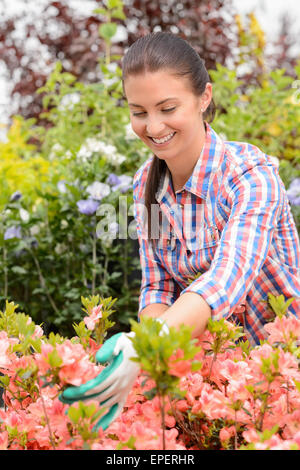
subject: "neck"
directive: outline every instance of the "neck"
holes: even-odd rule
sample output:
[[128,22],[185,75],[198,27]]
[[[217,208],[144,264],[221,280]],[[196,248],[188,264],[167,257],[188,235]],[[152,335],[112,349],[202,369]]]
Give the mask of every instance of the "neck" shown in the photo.
[[173,187],[175,192],[183,187],[190,177],[197,162],[201,153],[203,146],[205,142],[206,134],[205,125],[201,126],[200,129],[199,143],[197,147],[190,153],[186,152],[190,155],[187,159],[185,155],[180,159],[174,159],[174,161],[170,161],[166,162],[172,177]]

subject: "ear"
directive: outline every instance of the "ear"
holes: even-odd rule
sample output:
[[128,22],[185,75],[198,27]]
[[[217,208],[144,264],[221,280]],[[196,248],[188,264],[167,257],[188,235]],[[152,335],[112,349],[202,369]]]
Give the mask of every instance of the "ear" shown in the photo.
[[209,105],[212,99],[212,85],[209,81],[208,83],[207,81],[205,89],[200,98],[200,110],[203,114],[205,112]]

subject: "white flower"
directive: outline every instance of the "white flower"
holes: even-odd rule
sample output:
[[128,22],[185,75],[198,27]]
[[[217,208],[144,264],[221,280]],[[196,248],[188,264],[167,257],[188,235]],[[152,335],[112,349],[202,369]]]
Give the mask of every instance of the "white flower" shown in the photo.
[[58,107],[59,110],[71,110],[74,108],[74,104],[80,102],[80,95],[78,92],[74,92],[66,95],[62,98],[60,105]]
[[22,208],[20,208],[19,212],[21,220],[26,223],[29,221],[30,217],[30,215],[28,211]]
[[86,188],[86,191],[90,194],[91,198],[96,200],[100,200],[106,196],[109,195],[110,191],[110,186],[107,184],[96,181],[90,185]]
[[59,192],[63,194],[67,192],[67,189],[65,183],[67,182],[64,180],[62,180],[57,183],[57,187],[59,191]]
[[63,147],[58,143],[57,143],[52,146],[49,156],[48,155],[49,160],[53,160],[54,159],[60,154],[63,152]]
[[61,224],[61,229],[64,229],[68,227],[68,223],[64,218],[62,221],[61,219],[61,223],[60,226]]
[[113,165],[117,165],[116,166],[121,164],[122,163],[126,160],[126,157],[122,155],[118,154],[112,154],[110,158],[110,161]]
[[138,138],[138,137],[135,133],[132,128],[131,123],[128,123],[125,127],[125,138],[128,140],[134,140]]
[[106,157],[108,161],[115,165],[120,165],[126,158],[118,153],[116,148],[113,144],[108,144],[102,141],[97,139],[97,136],[92,138],[88,138],[82,146],[76,156],[81,160],[85,162],[95,153],[99,153]]
[[116,76],[115,76],[111,78],[104,78],[102,79],[102,83],[107,87],[108,87],[114,84],[119,82],[119,78]]
[[32,225],[34,226],[30,227],[30,235],[33,237],[39,233],[40,231],[40,229],[38,225]]
[[65,252],[66,252],[67,248],[68,247],[64,244],[59,243],[55,246],[54,250],[56,254],[60,255]]

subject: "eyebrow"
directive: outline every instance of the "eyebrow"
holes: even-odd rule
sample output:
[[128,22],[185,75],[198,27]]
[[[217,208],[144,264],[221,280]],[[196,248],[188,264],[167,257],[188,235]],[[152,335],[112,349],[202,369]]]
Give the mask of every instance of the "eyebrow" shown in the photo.
[[[159,102],[154,106],[156,106],[160,105],[166,102],[167,101],[177,99],[174,97],[171,97],[167,98]],[[137,104],[131,103],[129,103],[129,106],[139,107],[142,108],[143,106]]]

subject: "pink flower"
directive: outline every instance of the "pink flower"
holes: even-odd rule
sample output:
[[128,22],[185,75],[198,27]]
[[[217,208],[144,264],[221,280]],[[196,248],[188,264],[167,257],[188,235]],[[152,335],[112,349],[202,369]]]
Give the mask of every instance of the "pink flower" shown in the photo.
[[4,368],[8,367],[11,363],[11,359],[9,358],[8,349],[10,347],[10,343],[7,336],[6,332],[2,331],[0,334],[0,368]]
[[35,332],[34,330],[33,337],[36,338],[41,338],[44,334],[44,332],[42,328],[38,325],[35,326]]
[[219,436],[221,441],[224,442],[228,441],[228,440],[236,434],[236,431],[235,426],[231,426],[229,427],[225,427],[220,430]]
[[184,360],[182,359],[183,355],[184,354],[182,350],[179,349],[170,357],[168,365],[169,369],[169,374],[180,378],[186,375],[190,372],[191,368],[191,361],[189,360]]
[[18,343],[18,339],[16,338],[10,338],[5,331],[0,331],[0,368],[4,368],[5,369],[10,368],[10,367],[14,362],[15,358],[15,354],[10,351],[10,346],[12,346],[17,343]]
[[244,439],[249,443],[253,442],[254,443],[259,442],[259,436],[257,431],[253,428],[250,429],[245,431],[244,431],[242,435],[243,435]]
[[102,318],[102,304],[98,306],[96,306],[92,309],[92,313],[88,316],[84,317],[84,321],[86,325],[89,330],[94,330],[95,326],[100,318]]
[[288,343],[290,340],[294,340],[300,339],[300,319],[293,315],[288,317],[284,315],[282,318],[276,317],[274,321],[266,324],[264,327],[265,331],[267,331],[269,335],[268,341],[271,345],[276,342]]
[[7,450],[8,442],[8,435],[7,431],[3,431],[5,432],[0,432],[0,450]]
[[70,340],[66,340],[65,342],[56,346],[57,351],[62,360],[63,364],[60,368],[59,375],[62,384],[70,384],[76,386],[78,386],[95,377],[100,373],[104,366],[98,366],[90,362],[88,355],[81,344],[73,344]]

